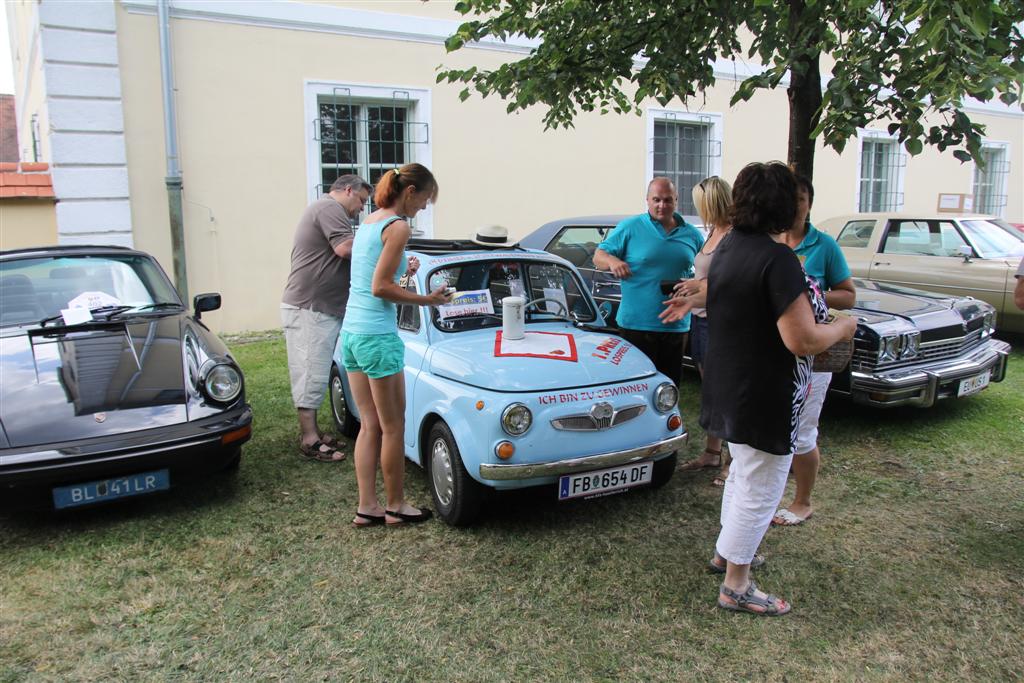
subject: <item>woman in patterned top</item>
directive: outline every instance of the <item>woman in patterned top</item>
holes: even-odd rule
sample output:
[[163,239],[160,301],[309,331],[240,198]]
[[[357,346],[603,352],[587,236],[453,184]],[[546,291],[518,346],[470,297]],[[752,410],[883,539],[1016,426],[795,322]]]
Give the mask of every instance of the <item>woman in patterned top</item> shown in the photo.
[[[719,245],[708,275],[707,299],[709,340],[705,365],[700,424],[706,431],[726,438],[733,461],[724,488],[720,520],[722,526],[709,567],[725,574],[718,598],[720,608],[769,616],[787,614],[791,608],[786,601],[760,591],[749,575],[751,567],[764,561],[754,556],[781,498],[793,453],[800,413],[806,396],[813,355],[854,334],[857,323],[848,317],[824,326],[816,323],[824,309],[815,310],[808,292],[808,283],[795,253],[776,238],[791,227],[796,213],[797,187],[793,173],[781,162],[750,164],[739,173],[733,187],[733,229]],[[681,309],[671,299],[661,317],[670,321]]]

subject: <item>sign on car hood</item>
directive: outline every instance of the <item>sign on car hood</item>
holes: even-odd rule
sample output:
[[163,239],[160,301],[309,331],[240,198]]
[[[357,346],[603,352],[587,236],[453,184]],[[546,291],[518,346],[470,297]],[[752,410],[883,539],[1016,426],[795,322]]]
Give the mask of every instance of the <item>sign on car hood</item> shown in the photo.
[[44,443],[68,441],[186,422],[183,364],[179,339],[179,315],[124,325],[110,325],[109,329],[37,335],[18,334],[0,339],[0,362],[3,370],[1,419],[12,448]]
[[653,375],[656,371],[652,363],[644,354],[620,337],[611,334],[581,330],[568,325],[528,325],[525,339],[511,342],[502,339],[499,328],[460,333],[436,343],[429,362],[429,372],[455,381],[496,391],[547,391],[555,389],[616,383]]

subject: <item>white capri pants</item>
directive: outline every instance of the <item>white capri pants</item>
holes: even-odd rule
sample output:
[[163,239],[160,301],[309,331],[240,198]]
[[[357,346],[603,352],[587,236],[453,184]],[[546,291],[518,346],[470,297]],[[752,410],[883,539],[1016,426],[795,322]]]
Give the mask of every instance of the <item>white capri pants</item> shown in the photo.
[[808,453],[817,447],[818,429],[819,419],[830,383],[833,377],[832,373],[813,372],[811,378],[808,389],[808,395],[804,404],[799,418],[798,431],[794,452],[799,456]]
[[793,454],[782,456],[765,452],[746,445],[729,442],[729,451],[732,457],[729,474],[724,487],[720,521],[722,527],[716,545],[716,550],[721,557],[735,564],[750,564],[761,541],[782,498]]

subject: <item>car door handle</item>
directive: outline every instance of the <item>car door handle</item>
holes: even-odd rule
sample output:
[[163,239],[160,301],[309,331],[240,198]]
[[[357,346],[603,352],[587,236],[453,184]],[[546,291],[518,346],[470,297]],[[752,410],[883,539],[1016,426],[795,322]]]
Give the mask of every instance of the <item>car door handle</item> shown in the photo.
[[891,265],[891,262],[883,262],[877,261],[872,264],[875,266],[887,266]]

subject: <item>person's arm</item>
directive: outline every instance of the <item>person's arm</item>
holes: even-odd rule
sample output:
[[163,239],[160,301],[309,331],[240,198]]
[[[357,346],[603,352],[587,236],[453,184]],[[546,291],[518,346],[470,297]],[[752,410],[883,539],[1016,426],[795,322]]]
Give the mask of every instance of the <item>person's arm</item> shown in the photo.
[[818,354],[840,341],[852,339],[856,331],[857,319],[843,315],[837,316],[836,320],[829,324],[816,324],[809,299],[802,294],[796,297],[777,320],[777,327],[783,342],[787,349],[795,355],[806,356]]
[[332,246],[334,253],[340,258],[347,259],[351,258],[354,237],[350,236],[343,239]]
[[406,221],[399,220],[393,222],[384,229],[382,237],[383,243],[382,251],[373,274],[371,284],[371,292],[374,296],[391,302],[421,305],[440,305],[446,303],[450,297],[445,294],[446,287],[442,285],[427,295],[417,294],[402,287],[393,280],[400,265],[402,255],[412,230]]
[[847,277],[846,279],[836,284],[828,291],[824,293],[826,303],[830,308],[839,309],[848,309],[854,307],[856,300],[856,290],[851,278]]
[[1014,292],[1014,300],[1015,304],[1019,309],[1024,310],[1024,276],[1017,276],[1017,283]]
[[627,263],[621,259],[606,252],[599,248],[595,250],[593,260],[595,267],[599,270],[609,271],[613,274],[621,279],[625,279],[631,276],[631,271]]

